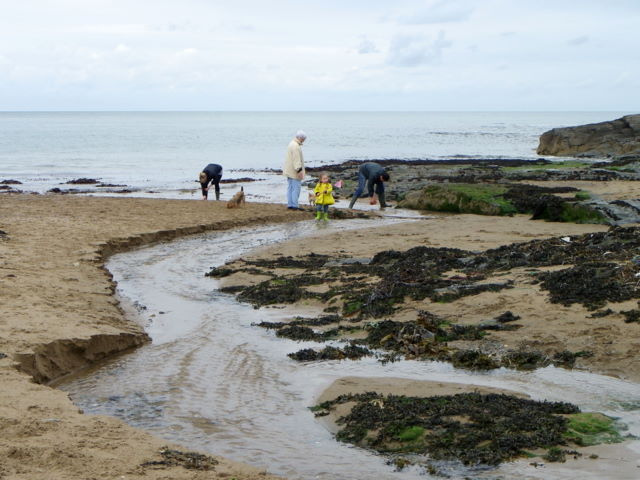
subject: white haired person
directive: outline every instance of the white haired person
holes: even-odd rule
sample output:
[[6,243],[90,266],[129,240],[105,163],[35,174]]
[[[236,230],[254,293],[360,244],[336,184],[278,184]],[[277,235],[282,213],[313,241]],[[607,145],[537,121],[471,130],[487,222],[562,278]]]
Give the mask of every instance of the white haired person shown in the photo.
[[287,177],[287,208],[293,210],[303,210],[298,206],[298,201],[301,189],[301,183],[305,176],[304,157],[303,159],[302,145],[307,137],[304,131],[300,130],[296,133],[295,138],[289,143],[286,154],[283,170],[283,175]]

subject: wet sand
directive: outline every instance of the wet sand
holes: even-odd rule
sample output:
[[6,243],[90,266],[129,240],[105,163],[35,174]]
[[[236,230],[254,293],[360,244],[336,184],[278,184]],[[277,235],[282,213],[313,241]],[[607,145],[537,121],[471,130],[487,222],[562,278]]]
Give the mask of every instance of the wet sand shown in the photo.
[[48,195],[6,195],[0,201],[0,280],[2,313],[0,322],[0,479],[69,479],[109,478],[146,479],[273,478],[253,468],[219,458],[214,471],[188,470],[180,466],[140,466],[145,462],[162,460],[158,451],[166,442],[109,417],[82,415],[65,393],[45,385],[49,381],[146,342],[148,338],[141,327],[126,320],[116,298],[110,274],[103,267],[105,258],[113,253],[186,235],[249,225],[306,219],[305,213],[289,211],[278,205],[247,204],[244,208],[228,210],[222,202],[56,196]]

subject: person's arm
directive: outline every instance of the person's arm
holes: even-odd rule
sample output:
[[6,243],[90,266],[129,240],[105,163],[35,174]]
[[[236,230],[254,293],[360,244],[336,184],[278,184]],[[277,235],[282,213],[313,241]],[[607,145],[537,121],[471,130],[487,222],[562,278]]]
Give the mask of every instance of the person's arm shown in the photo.
[[367,180],[367,188],[368,196],[370,197],[374,197],[375,177],[372,178]]

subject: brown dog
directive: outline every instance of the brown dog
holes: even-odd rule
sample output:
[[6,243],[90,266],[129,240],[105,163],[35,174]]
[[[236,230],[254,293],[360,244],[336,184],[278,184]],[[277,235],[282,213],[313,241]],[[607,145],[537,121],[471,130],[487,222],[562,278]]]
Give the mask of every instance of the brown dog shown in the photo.
[[241,190],[235,193],[233,197],[227,202],[227,208],[236,208],[240,207],[241,204],[245,204],[245,196],[244,191],[242,186]]

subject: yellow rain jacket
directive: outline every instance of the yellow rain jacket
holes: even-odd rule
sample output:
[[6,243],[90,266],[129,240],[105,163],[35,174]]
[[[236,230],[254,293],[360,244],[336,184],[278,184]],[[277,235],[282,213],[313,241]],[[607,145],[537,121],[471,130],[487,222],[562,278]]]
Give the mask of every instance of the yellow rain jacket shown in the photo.
[[331,205],[335,203],[332,193],[333,188],[331,183],[324,183],[318,182],[314,190],[316,197],[316,205]]

